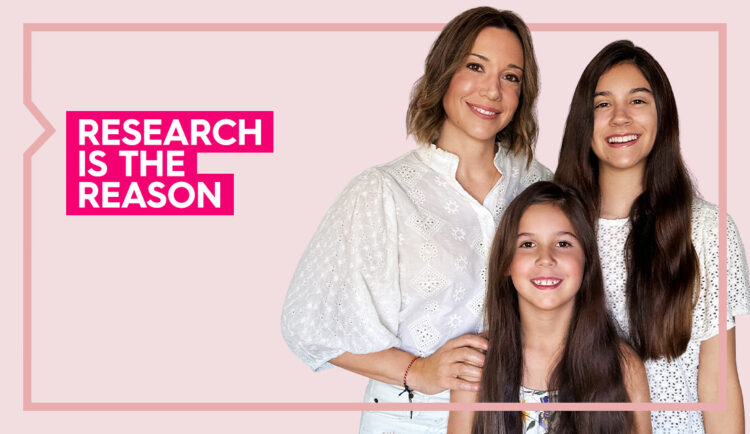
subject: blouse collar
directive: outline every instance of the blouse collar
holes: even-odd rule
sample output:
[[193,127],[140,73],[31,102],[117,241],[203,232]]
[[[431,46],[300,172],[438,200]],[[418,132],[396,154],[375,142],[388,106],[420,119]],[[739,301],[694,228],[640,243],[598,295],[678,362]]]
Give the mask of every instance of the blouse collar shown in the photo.
[[[456,180],[456,173],[459,161],[459,156],[439,148],[434,144],[429,145],[419,145],[416,151],[418,155],[426,165],[448,179]],[[495,155],[494,160],[494,164],[498,171],[503,175],[504,171],[501,165],[504,160],[503,156],[508,150],[502,145],[498,143],[498,150]]]

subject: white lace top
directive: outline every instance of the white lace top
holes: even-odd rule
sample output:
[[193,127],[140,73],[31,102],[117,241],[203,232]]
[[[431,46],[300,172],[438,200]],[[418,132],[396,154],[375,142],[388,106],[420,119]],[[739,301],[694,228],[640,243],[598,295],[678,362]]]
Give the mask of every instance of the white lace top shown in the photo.
[[[670,363],[665,359],[645,361],[652,402],[698,402],[697,385],[700,342],[718,334],[719,255],[718,246],[718,210],[716,206],[695,197],[693,207],[691,238],[699,258],[700,268],[700,294],[693,312],[691,338],[685,353]],[[628,339],[629,328],[625,294],[625,286],[627,275],[624,260],[624,246],[631,227],[628,218],[613,220],[600,219],[598,231],[599,251],[603,270],[608,308],[612,313],[620,334],[623,338]],[[735,326],[734,316],[750,313],[748,267],[744,249],[735,224],[730,216],[727,226],[727,329]],[[704,433],[702,414],[698,411],[661,411],[652,413],[652,425],[654,433]]]
[[527,171],[525,156],[514,156],[501,146],[494,161],[502,176],[481,204],[466,192],[455,179],[459,158],[432,145],[420,147],[389,163],[366,170],[347,186],[327,213],[303,255],[293,277],[283,308],[281,324],[282,333],[291,350],[314,370],[330,367],[329,360],[345,352],[364,354],[395,347],[419,356],[430,355],[448,340],[467,332],[477,332],[481,323],[487,272],[487,256],[499,220],[508,202],[529,185],[537,181],[552,179],[551,171],[534,160]]

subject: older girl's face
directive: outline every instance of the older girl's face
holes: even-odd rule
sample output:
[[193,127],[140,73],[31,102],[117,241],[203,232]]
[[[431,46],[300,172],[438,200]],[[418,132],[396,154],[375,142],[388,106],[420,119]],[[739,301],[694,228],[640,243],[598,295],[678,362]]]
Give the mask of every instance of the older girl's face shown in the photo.
[[448,138],[462,142],[467,139],[494,144],[495,135],[510,123],[518,106],[523,76],[523,49],[517,36],[511,30],[488,27],[479,32],[469,54],[452,78],[448,89],[443,98],[443,104],[446,114],[446,118],[440,130],[441,139]]
[[600,173],[630,171],[637,176],[642,176],[648,155],[653,147],[657,129],[657,114],[655,100],[650,85],[637,66],[630,63],[621,63],[611,68],[600,77],[597,84],[593,103],[594,117],[594,124],[592,140],[592,149],[599,160]]

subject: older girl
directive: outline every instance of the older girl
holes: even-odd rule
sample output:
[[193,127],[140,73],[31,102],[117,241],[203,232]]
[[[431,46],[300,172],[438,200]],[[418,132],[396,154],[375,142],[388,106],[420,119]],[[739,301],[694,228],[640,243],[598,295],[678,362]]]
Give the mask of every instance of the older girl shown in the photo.
[[697,197],[680,153],[677,109],[669,80],[659,64],[649,53],[627,41],[617,41],[605,46],[586,67],[575,90],[561,148],[556,180],[581,190],[598,220],[598,239],[608,304],[622,336],[628,339],[645,362],[652,400],[656,402],[715,402],[718,398],[718,327],[727,327],[727,412],[652,412],[652,421],[655,432],[703,433],[707,432],[741,432],[744,425],[742,400],[735,360],[734,316],[750,312],[747,260],[736,227],[730,217],[727,226],[727,324],[718,324],[719,254],[718,236],[719,216],[717,207]]

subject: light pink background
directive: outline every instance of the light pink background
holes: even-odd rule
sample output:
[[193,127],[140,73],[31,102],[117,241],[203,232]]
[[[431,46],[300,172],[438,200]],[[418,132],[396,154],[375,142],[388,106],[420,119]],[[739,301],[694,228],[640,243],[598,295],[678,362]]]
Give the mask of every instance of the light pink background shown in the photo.
[[[34,157],[33,201],[33,400],[43,402],[148,401],[152,402],[355,401],[361,399],[365,380],[338,370],[313,374],[289,352],[279,335],[279,311],[293,268],[327,207],[346,182],[364,168],[393,158],[414,146],[404,133],[404,113],[411,85],[417,78],[435,32],[295,33],[53,33],[34,33],[33,100],[58,131]],[[21,103],[22,22],[444,22],[475,3],[447,6],[403,4],[358,8],[346,2],[247,5],[239,9],[214,1],[201,6],[137,1],[104,9],[95,2],[67,2],[63,8],[50,1],[3,11],[2,25],[4,157],[2,163],[3,212],[0,311],[3,350],[0,365],[0,431],[7,432],[311,432],[355,432],[359,413],[135,412],[21,412],[21,365],[21,154],[42,130]],[[66,217],[64,206],[64,110],[273,110],[275,114],[275,154],[205,155],[199,158],[200,172],[235,173],[235,217]],[[624,36],[649,49],[663,64],[672,81],[680,110],[684,154],[702,192],[709,201],[717,202],[717,41],[715,33],[655,32],[536,32],[534,36],[541,72],[539,160],[554,169],[563,124],[573,87],[585,63],[607,42]],[[747,240],[750,235],[750,208],[744,205],[748,152],[744,119],[750,69],[741,46],[750,34],[743,26],[749,15],[739,7],[714,1],[712,11],[680,1],[675,8],[653,2],[630,2],[626,10],[608,10],[596,2],[574,8],[550,1],[508,6],[530,23],[577,22],[728,22],[728,209]],[[748,318],[741,318],[738,328],[738,365],[750,361]],[[750,388],[750,369],[739,366],[746,393]]]

